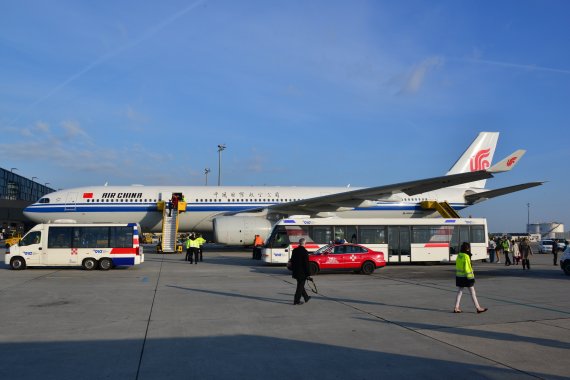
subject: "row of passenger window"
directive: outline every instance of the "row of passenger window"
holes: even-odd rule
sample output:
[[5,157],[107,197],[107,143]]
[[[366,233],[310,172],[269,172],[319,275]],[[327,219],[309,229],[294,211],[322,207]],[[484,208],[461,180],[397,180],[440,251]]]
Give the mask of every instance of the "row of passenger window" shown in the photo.
[[[231,203],[240,202],[286,202],[295,201],[299,199],[283,199],[279,200],[275,199],[229,199],[225,200],[219,199],[196,199],[195,202],[212,202],[210,203],[219,202],[233,202]],[[111,203],[115,202],[120,203],[130,203],[136,202],[143,203],[152,202],[156,203],[158,201],[155,199],[111,199],[87,199],[86,202],[89,203]],[[50,203],[49,202],[44,203]]]

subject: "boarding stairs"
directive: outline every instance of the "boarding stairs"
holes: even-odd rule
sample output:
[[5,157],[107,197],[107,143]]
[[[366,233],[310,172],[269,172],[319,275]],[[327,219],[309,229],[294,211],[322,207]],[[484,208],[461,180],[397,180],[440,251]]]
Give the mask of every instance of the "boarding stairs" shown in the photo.
[[426,201],[421,202],[421,208],[429,210],[434,210],[438,211],[443,218],[452,218],[456,219],[462,217],[446,202]]
[[176,242],[177,244],[178,220],[179,215],[178,210],[171,210],[171,216],[168,215],[169,210],[165,208],[163,211],[162,236],[161,246],[162,252],[167,253],[173,253],[177,251]]
[[162,236],[160,244],[157,247],[157,252],[170,253],[182,252],[182,246],[177,244],[177,240],[178,234],[180,213],[186,211],[186,202],[178,202],[178,208],[169,210],[166,206],[166,202],[160,201],[158,205],[158,210],[162,212]]

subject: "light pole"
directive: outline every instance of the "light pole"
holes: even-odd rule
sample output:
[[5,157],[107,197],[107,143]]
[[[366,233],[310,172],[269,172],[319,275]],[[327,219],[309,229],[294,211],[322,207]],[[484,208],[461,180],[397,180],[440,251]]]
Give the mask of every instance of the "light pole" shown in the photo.
[[33,176],[32,179],[32,183],[34,180],[35,179],[40,179],[37,177]]
[[218,147],[219,158],[219,162],[218,181],[218,186],[222,185],[221,184],[221,152],[226,149],[226,145],[224,144],[219,144]]
[[212,171],[208,168],[205,168],[204,172],[205,176],[205,184],[207,187],[208,183],[208,174]]
[[18,168],[11,168],[11,172],[15,171],[13,170],[18,170]]
[[531,232],[530,231],[530,203],[527,203],[527,233]]
[[48,182],[43,185],[47,187],[48,187],[49,184],[50,186],[50,183]]

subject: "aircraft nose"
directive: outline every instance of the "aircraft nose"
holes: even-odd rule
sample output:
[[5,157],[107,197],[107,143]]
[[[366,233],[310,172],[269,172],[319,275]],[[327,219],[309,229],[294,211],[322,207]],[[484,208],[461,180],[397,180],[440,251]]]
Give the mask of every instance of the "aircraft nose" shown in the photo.
[[33,221],[36,221],[34,217],[36,214],[33,210],[32,205],[33,207],[33,204],[24,208],[22,212],[25,217]]

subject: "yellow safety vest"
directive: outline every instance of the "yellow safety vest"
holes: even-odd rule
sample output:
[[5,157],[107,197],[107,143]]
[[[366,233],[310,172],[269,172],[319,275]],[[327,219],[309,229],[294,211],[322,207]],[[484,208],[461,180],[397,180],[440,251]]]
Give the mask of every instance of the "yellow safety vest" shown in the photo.
[[199,247],[201,247],[206,241],[207,240],[202,237],[198,237],[196,240],[198,241]]
[[468,279],[475,279],[471,263],[470,257],[466,253],[460,252],[456,260],[456,277],[465,277]]
[[193,239],[195,240],[189,239],[186,242],[186,248],[198,248],[200,247],[198,239]]

